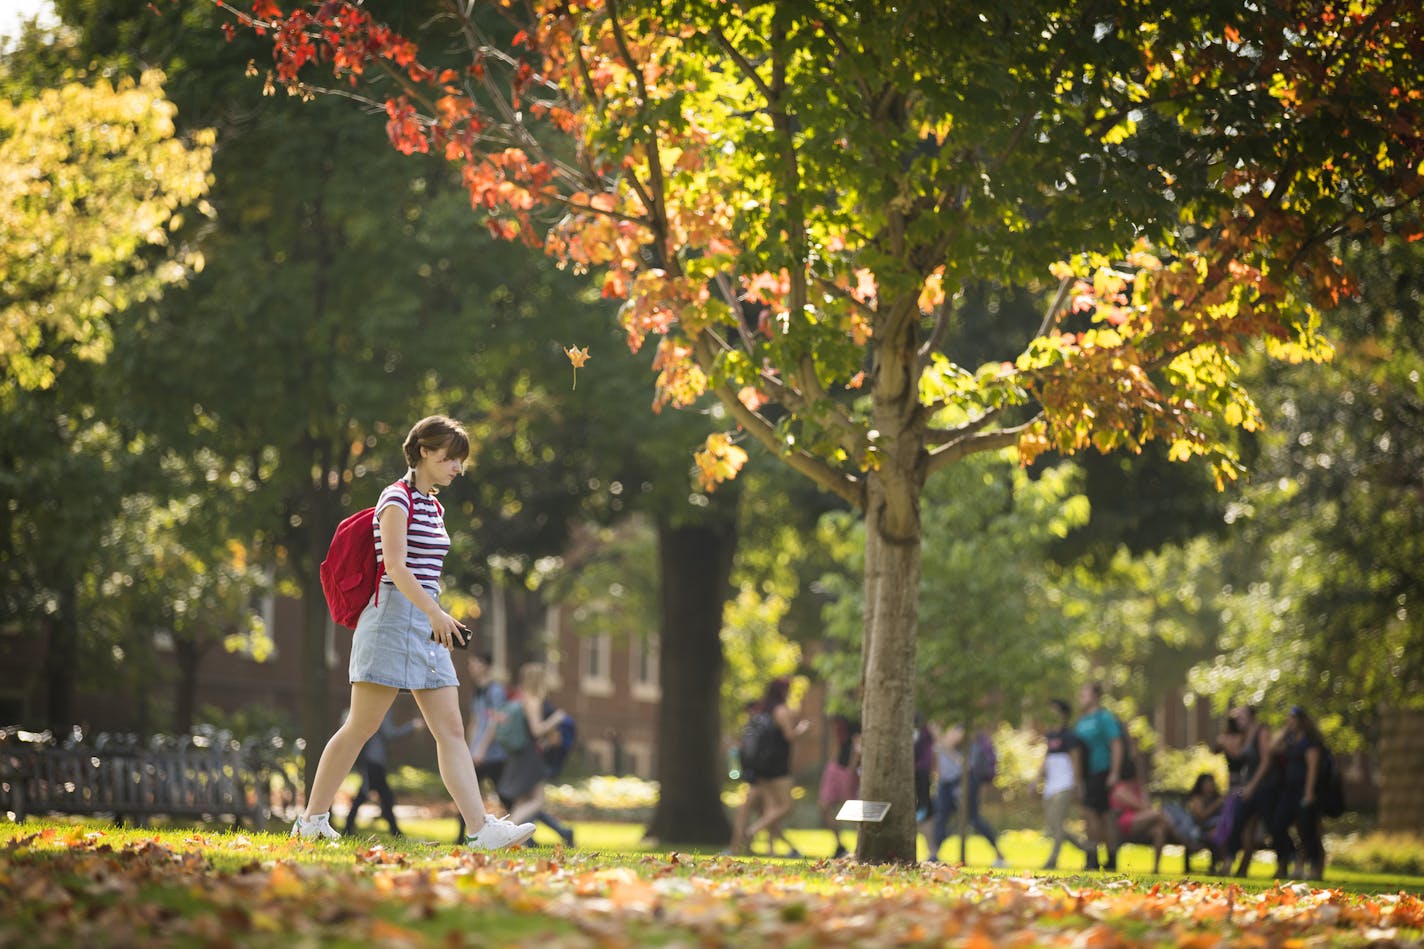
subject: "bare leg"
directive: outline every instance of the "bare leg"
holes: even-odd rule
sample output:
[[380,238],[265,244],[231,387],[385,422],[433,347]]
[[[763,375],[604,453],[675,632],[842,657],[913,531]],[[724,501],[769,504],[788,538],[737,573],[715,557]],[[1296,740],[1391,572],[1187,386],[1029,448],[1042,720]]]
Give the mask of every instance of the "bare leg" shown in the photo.
[[837,857],[843,854],[845,850],[840,836],[841,830],[835,817],[844,801],[830,801],[820,806],[820,814],[823,826],[832,833],[834,842],[833,856]]
[[1259,832],[1259,818],[1253,814],[1244,824],[1241,840],[1241,852],[1235,875],[1239,877],[1245,877],[1249,875],[1250,868],[1254,855]]
[[516,824],[531,820],[543,809],[545,801],[545,782],[539,781],[535,787],[517,802],[509,814],[509,819]]
[[486,814],[475,768],[465,740],[457,687],[449,687],[417,691],[413,693],[431,734],[436,741],[439,771],[447,789],[464,819],[469,834],[478,833],[484,825]]
[[735,854],[749,853],[751,841],[747,831],[748,826],[751,821],[751,814],[761,800],[760,784],[749,784],[743,804],[738,810],[735,816],[732,841],[729,849]]
[[357,682],[351,684],[351,702],[347,719],[330,738],[321,754],[303,815],[306,819],[315,814],[329,813],[332,802],[341,783],[350,772],[357,757],[367,741],[378,730],[398,691],[394,688],[373,683]]
[[747,839],[749,843],[762,830],[770,831],[773,841],[779,834],[779,823],[791,811],[790,776],[765,782],[764,810],[759,820],[747,829]]

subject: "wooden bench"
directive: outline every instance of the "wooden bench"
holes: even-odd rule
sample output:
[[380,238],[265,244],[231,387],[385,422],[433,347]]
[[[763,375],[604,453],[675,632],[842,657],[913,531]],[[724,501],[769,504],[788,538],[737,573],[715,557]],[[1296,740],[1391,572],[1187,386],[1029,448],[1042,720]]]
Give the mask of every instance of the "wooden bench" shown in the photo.
[[243,749],[221,742],[202,743],[202,739],[180,739],[175,747],[155,748],[129,745],[59,747],[37,735],[11,731],[0,733],[0,789],[16,822],[35,814],[112,815],[117,824],[131,819],[142,825],[154,814],[208,821],[229,818],[236,824],[245,821],[256,829],[265,825],[271,813],[268,777]]

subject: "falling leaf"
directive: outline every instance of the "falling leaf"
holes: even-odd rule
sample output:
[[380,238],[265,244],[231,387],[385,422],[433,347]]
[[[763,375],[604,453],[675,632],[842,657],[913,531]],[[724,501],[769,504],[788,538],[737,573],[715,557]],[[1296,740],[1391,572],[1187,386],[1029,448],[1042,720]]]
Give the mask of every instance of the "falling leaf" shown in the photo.
[[581,349],[576,347],[568,347],[563,350],[573,366],[574,376],[574,380],[572,388],[576,390],[577,378],[577,370],[583,366],[590,357],[587,347]]

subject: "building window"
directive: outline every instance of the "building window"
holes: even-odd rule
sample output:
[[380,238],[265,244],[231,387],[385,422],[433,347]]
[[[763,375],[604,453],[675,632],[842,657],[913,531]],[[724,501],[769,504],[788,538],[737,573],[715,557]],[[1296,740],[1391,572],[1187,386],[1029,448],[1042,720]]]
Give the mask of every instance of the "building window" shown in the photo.
[[629,645],[631,693],[634,699],[646,702],[659,702],[661,697],[659,670],[659,652],[658,641],[653,635],[634,638]]
[[613,694],[613,685],[611,673],[611,656],[612,648],[611,637],[607,634],[597,634],[580,637],[581,670],[580,681],[580,689],[587,695],[605,696]]
[[591,772],[598,775],[612,774],[613,754],[613,746],[607,739],[599,738],[589,738],[581,742]]
[[653,764],[653,749],[649,743],[638,741],[628,741],[623,748],[623,764],[625,772],[646,780],[650,780],[654,777]]

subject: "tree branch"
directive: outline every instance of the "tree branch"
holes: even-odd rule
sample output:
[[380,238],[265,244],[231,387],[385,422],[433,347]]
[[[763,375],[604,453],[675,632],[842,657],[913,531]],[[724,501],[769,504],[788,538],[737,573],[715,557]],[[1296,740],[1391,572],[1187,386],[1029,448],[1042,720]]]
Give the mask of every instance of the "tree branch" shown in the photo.
[[1016,445],[1023,432],[1041,420],[1043,416],[1041,411],[1031,419],[1019,425],[1010,428],[975,434],[950,442],[929,453],[928,474],[932,474],[972,454],[995,450]]
[[[663,265],[671,272],[674,268],[673,255],[669,254],[666,209],[664,200],[666,186],[656,128],[650,125],[646,144],[649,175],[648,195],[652,203],[646,205],[652,218],[652,229],[658,241],[658,254]],[[607,0],[608,18],[619,54],[627,68],[634,77],[639,96],[640,110],[646,107],[649,100],[649,92],[643,71],[632,56],[624,29],[618,18],[619,9],[618,0]]]
[[972,435],[991,424],[1005,412],[1004,407],[988,410],[976,417],[965,422],[960,425],[949,428],[926,428],[927,444],[937,446]]
[[734,46],[719,27],[713,27],[712,36],[742,73],[751,80],[768,104],[772,101],[773,95],[772,91],[756,70],[752,63]]
[[[773,422],[744,405],[729,385],[722,383],[711,387],[714,394],[743,429],[786,464],[819,486],[842,498],[857,509],[863,511],[865,507],[865,485],[863,480],[834,468],[819,458],[800,448],[789,448],[777,437]],[[705,372],[711,369],[712,357],[703,334],[691,342],[694,353]]]

